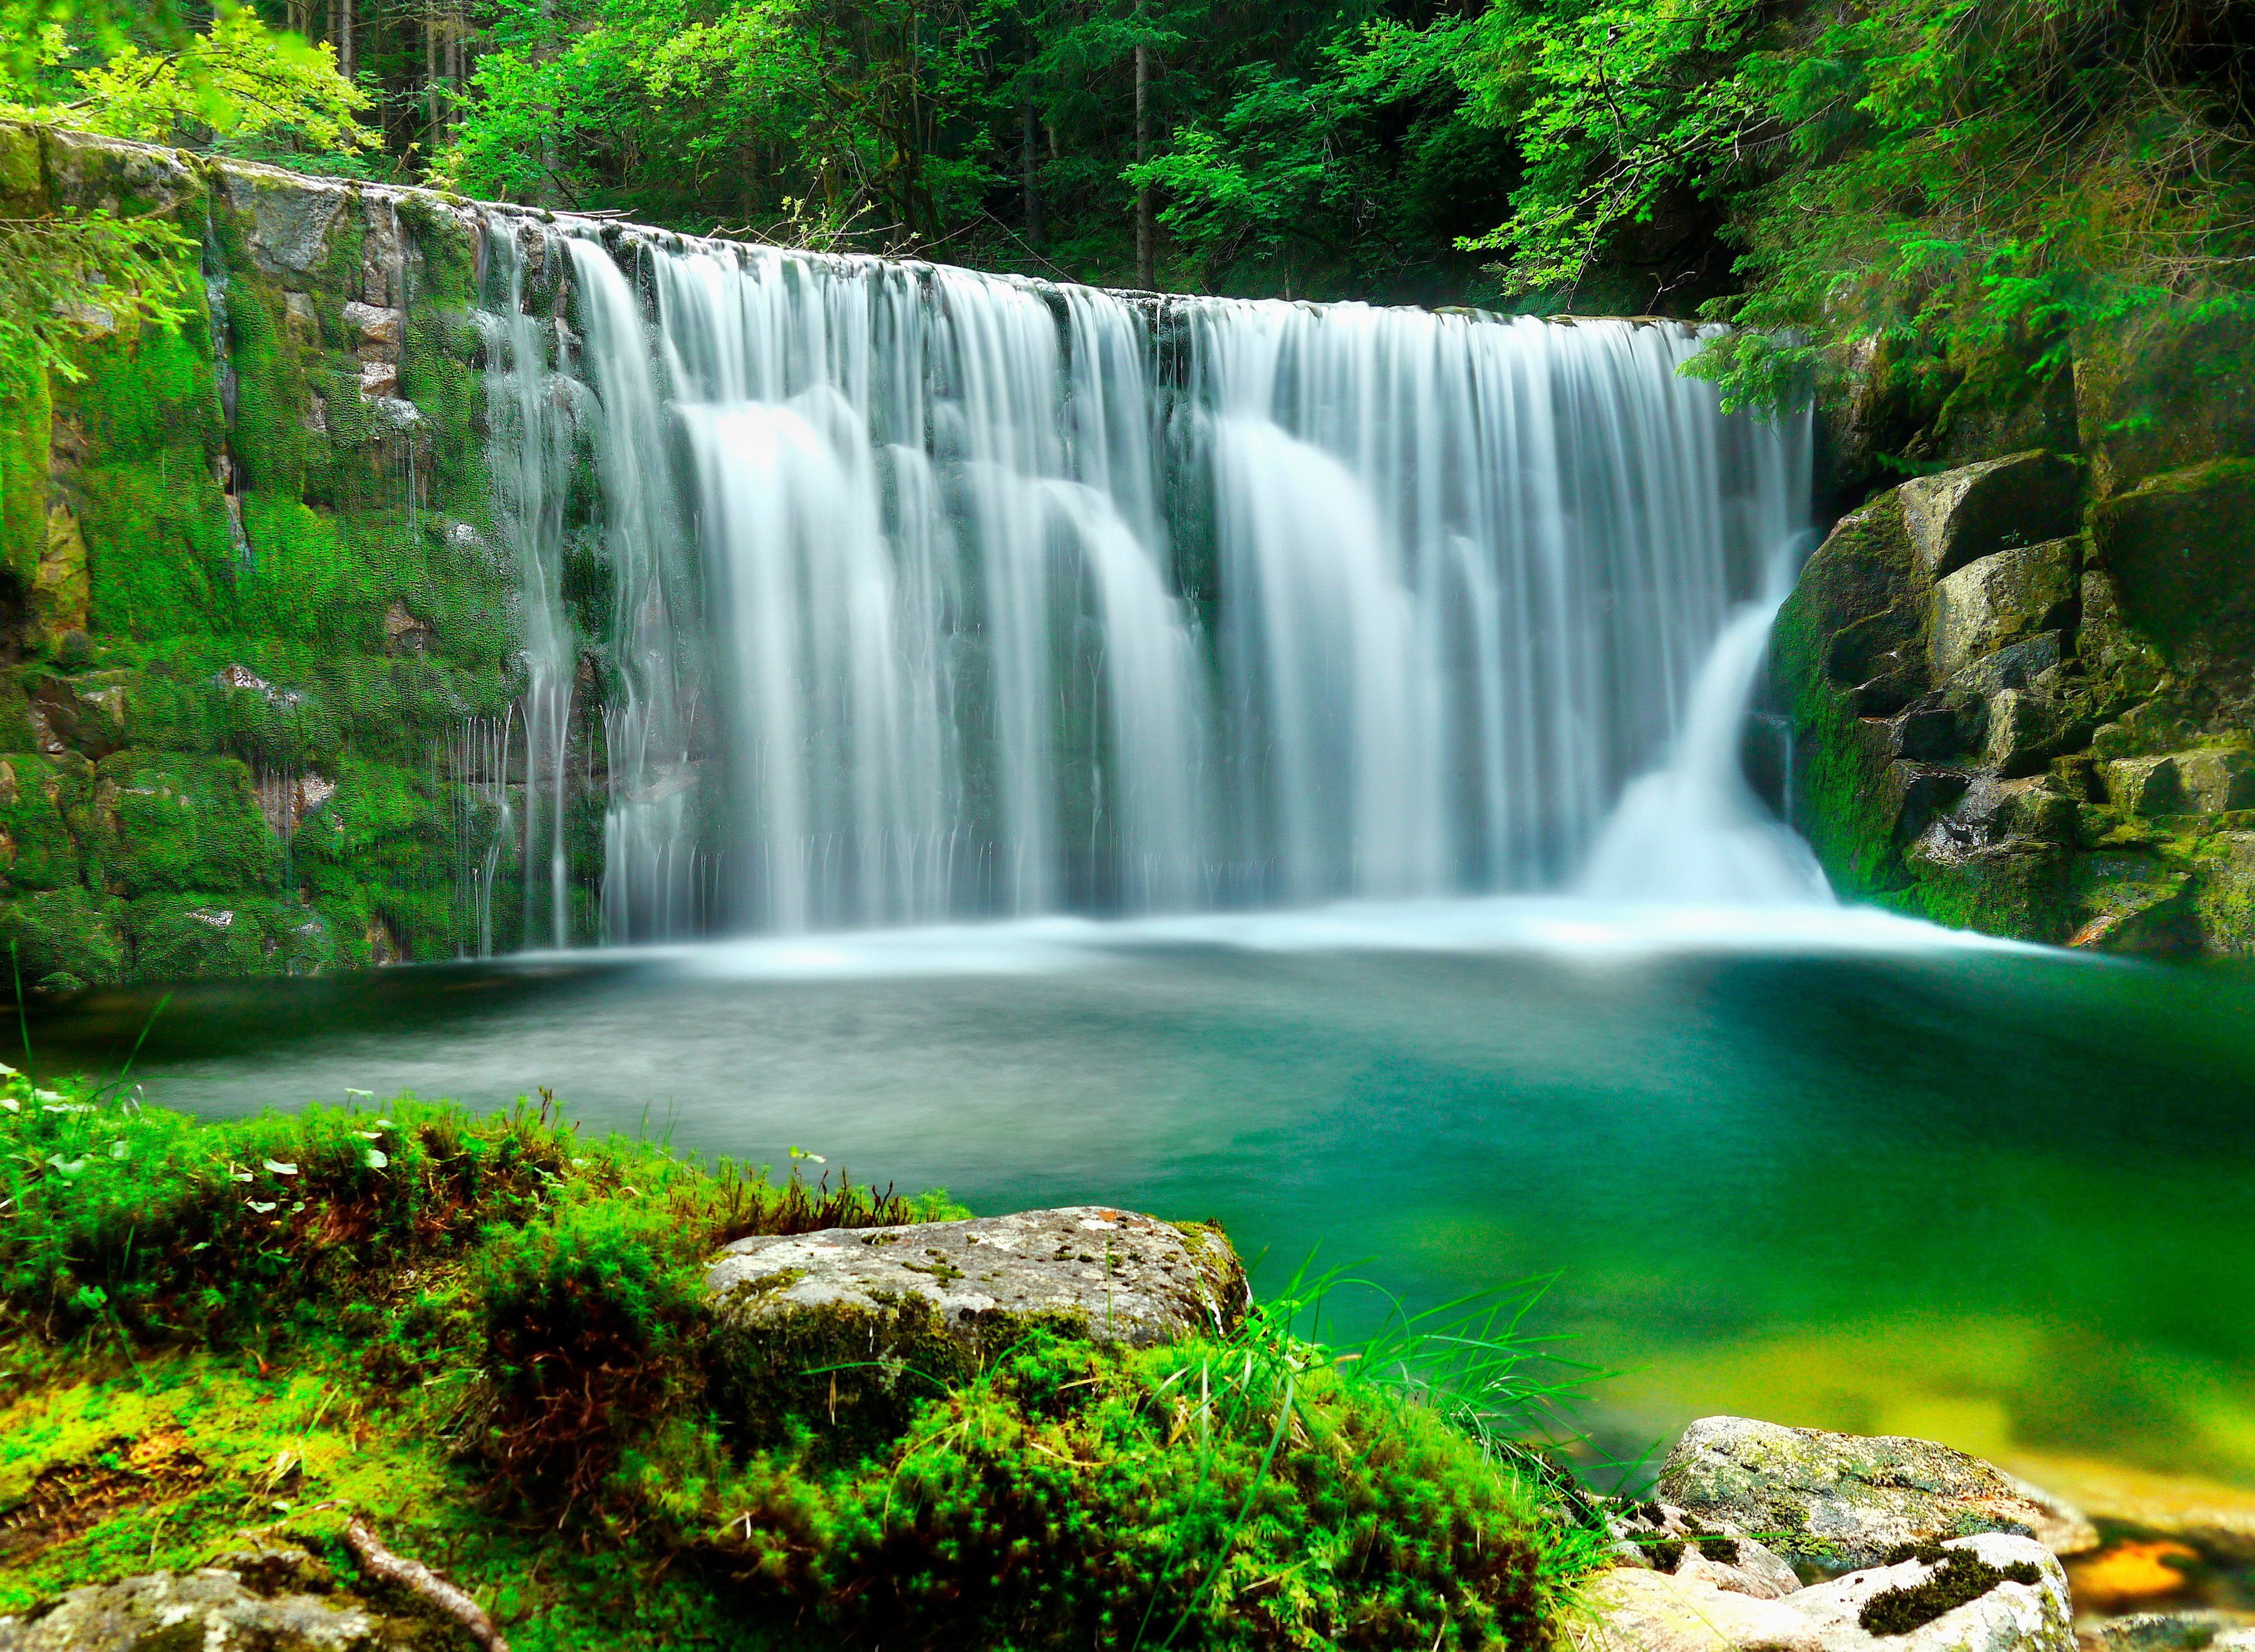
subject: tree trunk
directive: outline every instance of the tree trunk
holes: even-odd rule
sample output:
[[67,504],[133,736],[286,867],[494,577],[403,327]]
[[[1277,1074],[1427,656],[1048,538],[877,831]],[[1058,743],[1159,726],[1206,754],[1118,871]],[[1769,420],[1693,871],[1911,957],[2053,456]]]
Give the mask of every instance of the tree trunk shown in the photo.
[[1036,175],[1036,124],[1034,109],[1029,102],[1022,109],[1022,164],[1027,242],[1029,247],[1037,254],[1043,250],[1043,231],[1041,199]]
[[[1150,159],[1150,48],[1137,40],[1135,49],[1135,163],[1140,166]],[[1150,184],[1139,182],[1135,192],[1135,285],[1147,293],[1156,285],[1152,272],[1152,211],[1150,207]]]
[[467,36],[469,26],[459,0],[450,10],[450,26],[446,43],[446,72],[449,98],[447,125],[449,129],[460,123],[463,91],[467,79]]
[[[1149,291],[1155,288],[1155,227],[1153,191],[1148,182],[1138,185],[1135,215],[1136,284],[1140,290]],[[1149,159],[1149,115],[1148,109],[1149,46],[1139,42],[1135,52],[1135,156],[1139,167]]]
[[425,157],[443,142],[446,102],[441,72],[440,20],[434,3],[426,6],[424,19],[425,90],[428,127]]
[[356,76],[357,60],[355,36],[355,0],[334,0],[339,73],[349,81]]

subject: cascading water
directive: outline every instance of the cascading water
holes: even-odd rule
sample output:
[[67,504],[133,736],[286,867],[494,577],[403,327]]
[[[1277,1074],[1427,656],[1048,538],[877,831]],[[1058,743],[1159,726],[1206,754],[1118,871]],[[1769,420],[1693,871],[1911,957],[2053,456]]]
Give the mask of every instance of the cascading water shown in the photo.
[[[745,928],[782,931],[1057,910],[1130,910],[1559,887],[1587,863],[1584,887],[1624,898],[1822,898],[1822,881],[1788,833],[1767,834],[1731,754],[1759,669],[1766,619],[1736,615],[1806,526],[1806,423],[1724,415],[1713,389],[1679,372],[1698,340],[1682,327],[1204,299],[1142,299],[910,264],[798,254],[568,225],[536,233],[568,266],[573,340],[526,300],[518,235],[494,278],[510,299],[488,328],[499,492],[525,575],[527,774],[555,773],[554,805],[525,804],[524,844],[543,853],[563,941],[563,735],[574,645],[559,602],[560,503],[575,421],[594,482],[587,528],[610,573],[601,927],[615,940]],[[1672,853],[1641,854],[1607,821],[1633,777],[1673,751],[1629,796]]]

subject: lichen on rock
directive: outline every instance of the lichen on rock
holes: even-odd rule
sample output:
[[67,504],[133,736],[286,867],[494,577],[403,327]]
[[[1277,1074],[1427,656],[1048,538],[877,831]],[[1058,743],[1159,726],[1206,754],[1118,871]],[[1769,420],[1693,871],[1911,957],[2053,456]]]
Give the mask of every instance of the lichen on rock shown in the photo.
[[1716,1417],[1692,1423],[1668,1454],[1659,1478],[1661,1497],[1704,1517],[1732,1521],[1791,1559],[1834,1567],[1871,1567],[1900,1547],[1989,1531],[2033,1536],[2057,1554],[2080,1553],[2097,1546],[2097,1533],[2080,1515],[1971,1456],[1936,1443],[1902,1437],[1865,1437],[1789,1427],[1740,1417]]

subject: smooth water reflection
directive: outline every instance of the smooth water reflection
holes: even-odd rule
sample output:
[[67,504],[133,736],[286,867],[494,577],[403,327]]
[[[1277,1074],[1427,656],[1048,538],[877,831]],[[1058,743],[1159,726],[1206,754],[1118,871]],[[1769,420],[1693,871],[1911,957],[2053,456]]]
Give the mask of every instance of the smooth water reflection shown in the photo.
[[[2255,981],[2247,972],[2111,963],[1952,937],[1868,912],[1649,913],[1554,902],[1484,902],[1102,924],[1071,919],[393,971],[369,977],[183,989],[138,1058],[150,1099],[216,1114],[403,1088],[488,1107],[548,1085],[592,1128],[666,1131],[678,1146],[779,1163],[793,1144],[903,1188],[943,1184],[980,1211],[1101,1199],[1224,1221],[1272,1286],[1303,1259],[1346,1263],[1421,1305],[1534,1273],[1558,1276],[1540,1317],[1579,1355],[1620,1370],[1588,1413],[1608,1445],[1633,1449],[1696,1413],[1745,1409],[1793,1423],[1925,1432],[2006,1457],[2082,1453],[2255,1481]],[[154,990],[99,995],[32,1029],[45,1065],[114,1068],[147,1017]]]

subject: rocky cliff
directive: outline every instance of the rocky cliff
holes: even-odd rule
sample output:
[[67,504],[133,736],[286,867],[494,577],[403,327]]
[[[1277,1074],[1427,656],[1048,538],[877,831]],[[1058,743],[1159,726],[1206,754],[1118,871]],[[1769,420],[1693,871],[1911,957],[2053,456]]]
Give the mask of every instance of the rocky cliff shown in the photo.
[[[515,560],[495,524],[484,446],[478,299],[490,240],[518,219],[424,192],[345,184],[68,132],[0,126],[0,211],[17,218],[88,205],[168,214],[200,245],[184,327],[130,339],[97,330],[75,365],[0,409],[0,930],[24,985],[61,988],[136,976],[268,973],[455,954],[497,927],[502,946],[526,922],[513,855],[485,853],[523,810],[523,757],[504,736],[522,674],[512,637]],[[567,901],[580,902],[601,805],[576,797],[558,800],[572,827]],[[586,747],[601,686],[590,677],[573,739]]]
[[[2189,318],[2076,338],[2071,369],[2031,401],[1980,418],[1944,415],[1907,446],[1932,472],[1879,490],[1844,516],[1808,564],[1774,634],[1774,680],[1795,736],[1792,808],[1841,894],[2000,934],[2122,951],[2255,954],[2255,390],[2244,369],[2251,340]],[[1853,374],[1829,415],[1842,473],[1868,476],[1879,395]]]

